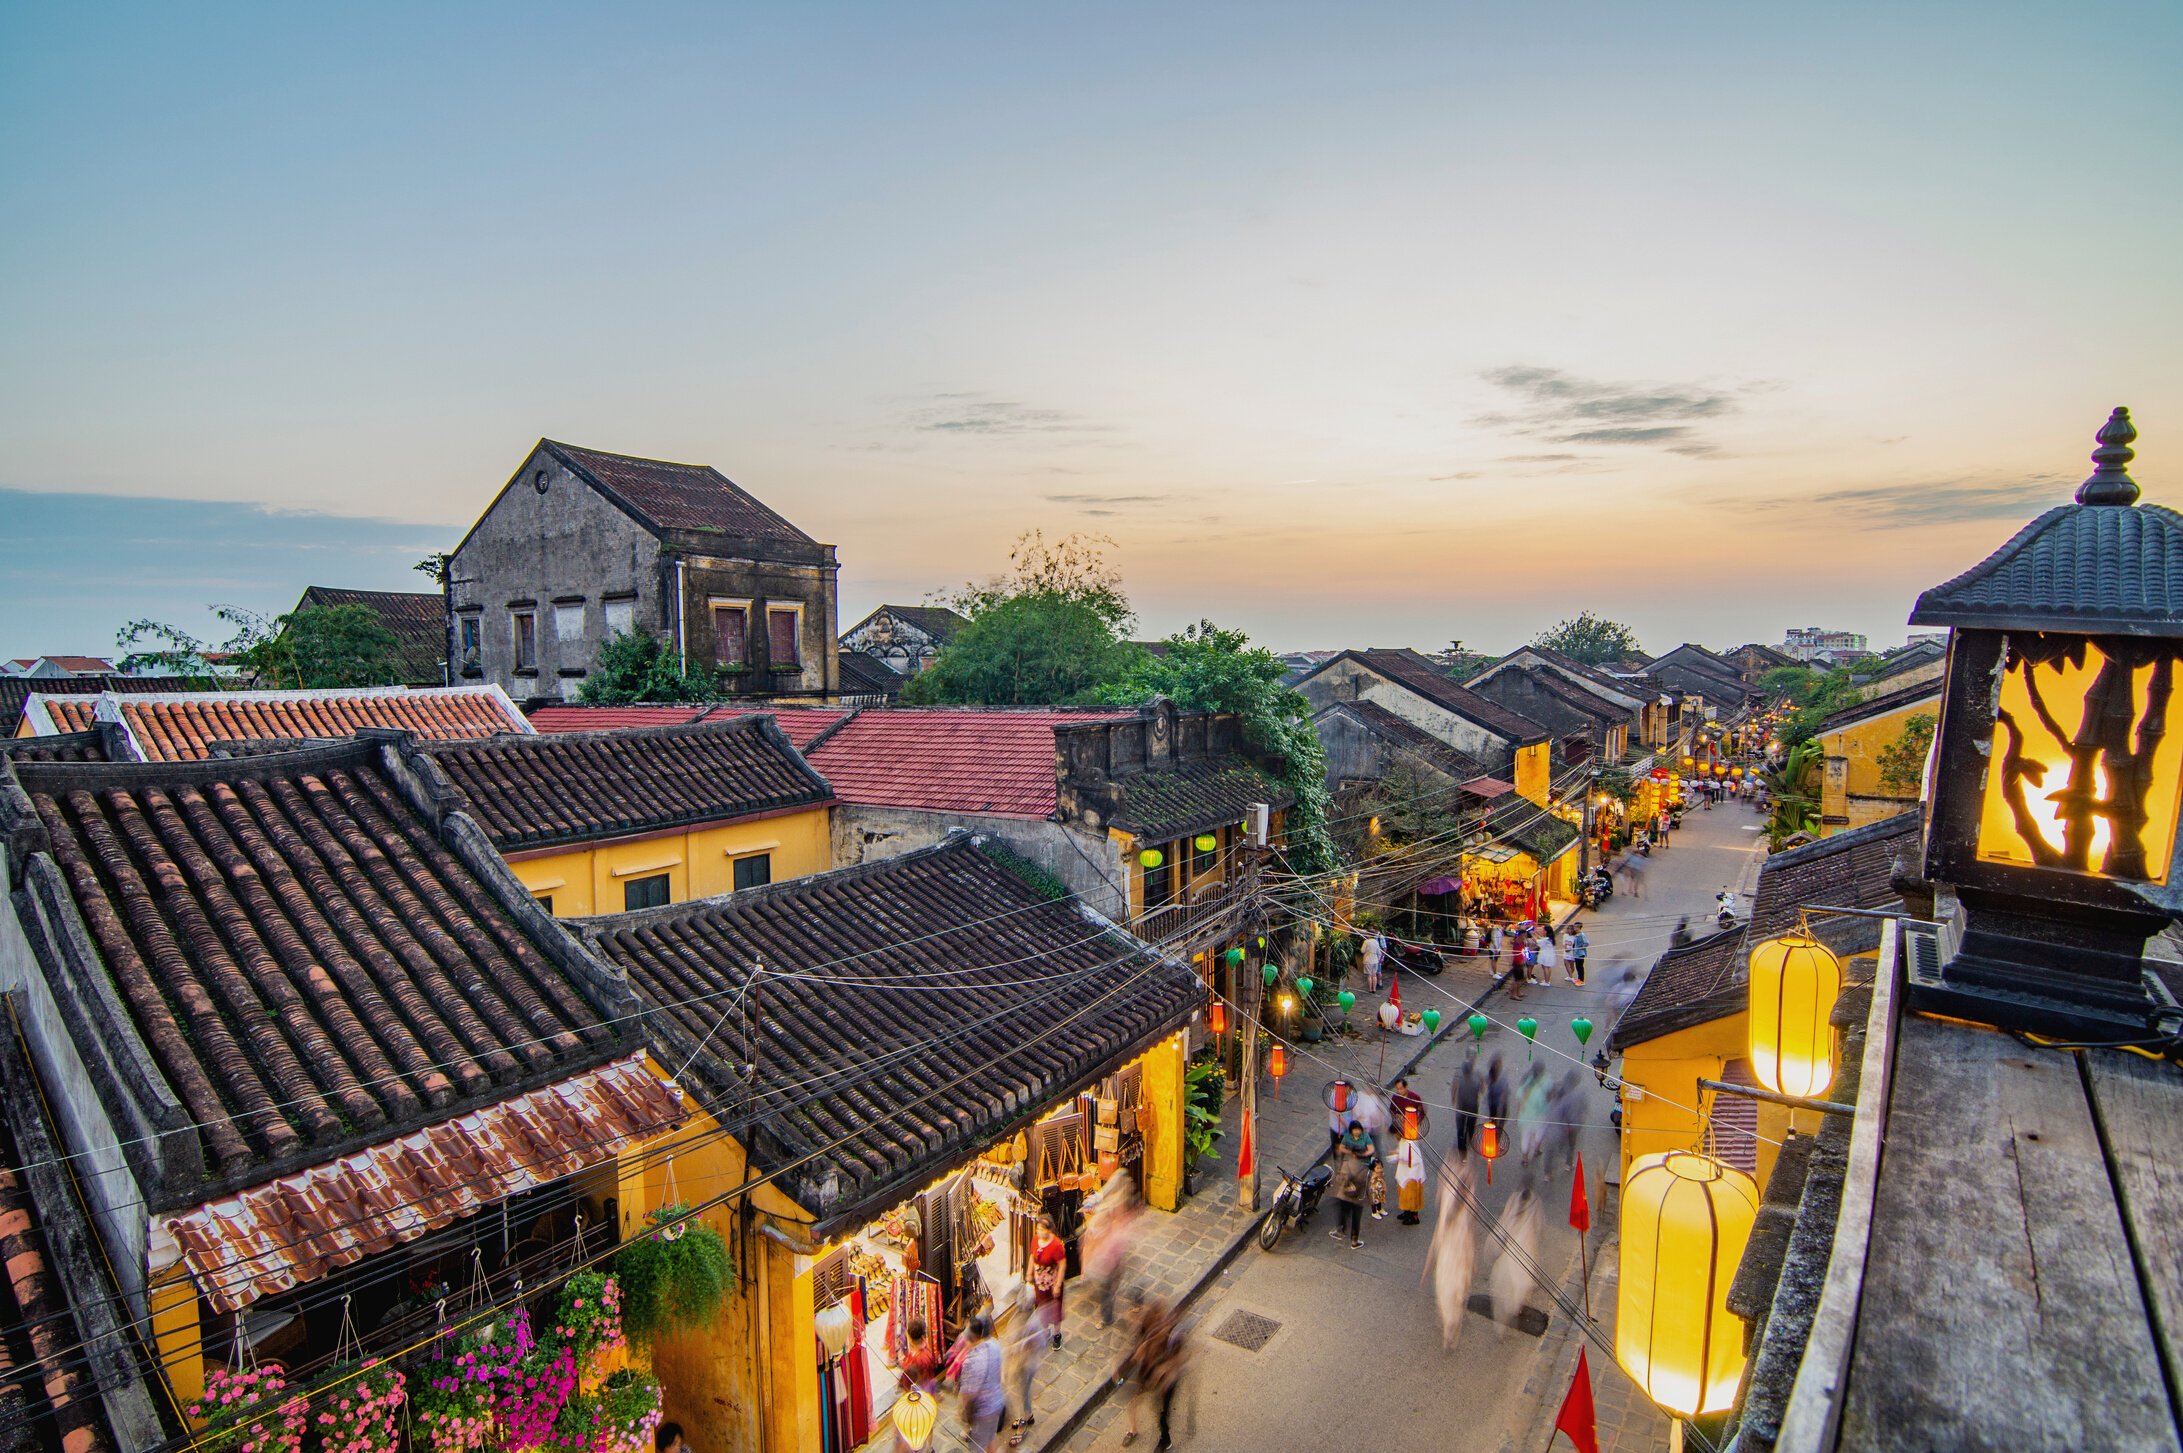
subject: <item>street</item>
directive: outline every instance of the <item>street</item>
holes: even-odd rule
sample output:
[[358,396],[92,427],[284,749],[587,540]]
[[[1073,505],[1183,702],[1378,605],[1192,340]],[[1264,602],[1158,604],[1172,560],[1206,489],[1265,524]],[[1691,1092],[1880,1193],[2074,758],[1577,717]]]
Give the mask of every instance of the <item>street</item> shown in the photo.
[[[1444,1429],[1446,1446],[1493,1451],[1550,1422],[1566,1373],[1550,1389],[1524,1394],[1541,1361],[1572,1347],[1561,1309],[1543,1287],[1533,1286],[1527,1304],[1549,1314],[1543,1337],[1468,1312],[1455,1349],[1443,1352],[1439,1316],[1421,1283],[1433,1209],[1418,1228],[1399,1224],[1391,1204],[1387,1219],[1365,1223],[1362,1251],[1331,1238],[1331,1205],[1268,1253],[1249,1247],[1193,1306],[1195,1362],[1177,1410],[1177,1442],[1210,1448],[1289,1448],[1329,1434],[1345,1446],[1395,1449],[1419,1446],[1421,1428]],[[1729,804],[1686,814],[1683,828],[1646,865],[1647,896],[1619,894],[1599,910],[1580,915],[1594,944],[1586,987],[1529,988],[1520,1004],[1498,991],[1484,1005],[1493,1024],[1477,1047],[1460,1023],[1464,1004],[1484,990],[1484,976],[1455,961],[1440,980],[1405,974],[1401,989],[1408,1008],[1440,1007],[1458,1026],[1426,1055],[1413,1079],[1433,1121],[1427,1143],[1444,1154],[1452,1136],[1451,1077],[1467,1055],[1499,1055],[1514,1076],[1535,1056],[1553,1079],[1580,1068],[1585,1117],[1578,1137],[1594,1219],[1590,1256],[1595,1269],[1609,1240],[1603,1218],[1617,1159],[1611,1095],[1599,1088],[1587,1062],[1612,1028],[1616,982],[1625,967],[1648,968],[1686,916],[1697,933],[1711,932],[1714,894],[1733,886],[1744,908],[1758,867],[1758,815],[1746,806]],[[1513,1143],[1481,1197],[1496,1217],[1528,1179],[1544,1203],[1538,1261],[1576,1301],[1577,1236],[1566,1224],[1571,1182],[1566,1169],[1539,1176],[1523,1169]],[[1120,1389],[1094,1410],[1064,1447],[1085,1452],[1123,1447],[1128,1389]],[[1293,1117],[1278,1140],[1268,1122],[1266,1194],[1276,1186],[1275,1163],[1300,1171],[1325,1141]],[[1613,1447],[1611,1410],[1627,1403],[1628,1384],[1596,1343],[1589,1357],[1601,1403],[1602,1447]],[[1308,1060],[1291,1074],[1284,1091],[1324,1126],[1316,1095],[1329,1070]],[[1483,1290],[1500,1248],[1488,1234],[1480,1248],[1477,1288]],[[1594,1021],[1590,1046],[1580,1046],[1569,1025],[1581,1015]],[[1612,1307],[1595,1295],[1594,1318],[1602,1335],[1612,1327]],[[1514,1025],[1525,1014],[1539,1021],[1535,1044],[1528,1047]],[[1156,1441],[1156,1410],[1146,1407],[1140,1441]]]

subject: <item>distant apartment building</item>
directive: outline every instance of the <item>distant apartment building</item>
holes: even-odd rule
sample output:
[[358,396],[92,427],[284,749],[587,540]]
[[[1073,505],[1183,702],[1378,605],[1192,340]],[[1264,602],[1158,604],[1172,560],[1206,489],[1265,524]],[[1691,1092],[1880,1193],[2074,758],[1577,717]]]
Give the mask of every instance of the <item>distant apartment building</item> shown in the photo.
[[1788,629],[1782,650],[1801,662],[1841,655],[1864,655],[1868,649],[1867,637],[1860,633],[1811,626]]

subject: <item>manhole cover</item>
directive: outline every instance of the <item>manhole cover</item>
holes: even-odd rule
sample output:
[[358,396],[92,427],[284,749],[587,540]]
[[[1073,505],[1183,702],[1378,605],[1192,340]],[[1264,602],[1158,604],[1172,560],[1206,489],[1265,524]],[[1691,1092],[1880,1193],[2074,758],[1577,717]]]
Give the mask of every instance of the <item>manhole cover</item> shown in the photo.
[[1281,1326],[1280,1322],[1252,1312],[1239,1310],[1230,1313],[1214,1333],[1215,1338],[1250,1351],[1259,1351]]

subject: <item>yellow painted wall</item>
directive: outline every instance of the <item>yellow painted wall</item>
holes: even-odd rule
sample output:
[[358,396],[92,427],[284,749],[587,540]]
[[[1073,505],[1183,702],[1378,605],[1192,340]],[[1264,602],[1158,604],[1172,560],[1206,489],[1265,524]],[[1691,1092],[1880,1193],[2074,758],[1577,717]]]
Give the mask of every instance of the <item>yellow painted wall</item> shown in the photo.
[[200,1304],[196,1286],[180,1263],[154,1278],[148,1288],[153,1335],[162,1369],[178,1405],[187,1407],[203,1396],[205,1374],[201,1344],[204,1331],[200,1323]]
[[[1748,1058],[1749,1011],[1742,1010],[1634,1046],[1625,1052],[1621,1079],[1644,1090],[1642,1097],[1623,1096],[1621,1167],[1624,1178],[1637,1157],[1673,1150],[1703,1148],[1702,1120],[1699,1114],[1706,1093],[1698,1088],[1699,1079],[1721,1079],[1729,1060]],[[1761,1101],[1757,1105],[1757,1182],[1763,1189],[1788,1129],[1815,1134],[1821,1117]]]
[[1881,786],[1878,754],[1900,738],[1910,718],[1918,714],[1939,715],[1938,695],[1819,737],[1825,760],[1822,774],[1821,837],[1843,832],[1897,814],[1919,801],[1916,788],[1900,793]]
[[[1201,873],[1193,870],[1195,834],[1169,842],[1140,841],[1135,835],[1118,828],[1107,829],[1126,871],[1129,909],[1132,918],[1144,913],[1146,870],[1139,859],[1140,851],[1158,847],[1175,863],[1178,900],[1194,898],[1226,880],[1230,866],[1236,864],[1246,834],[1234,824],[1212,830],[1219,843],[1211,869]],[[1269,830],[1278,842],[1279,814]]]
[[1520,795],[1542,807],[1548,805],[1551,789],[1551,744],[1544,742],[1517,748],[1514,761],[1514,786]]
[[1179,1207],[1184,1164],[1183,1121],[1185,1055],[1184,1036],[1178,1033],[1161,1041],[1143,1056],[1141,1094],[1154,1113],[1145,1134],[1143,1167],[1145,1179],[1144,1192],[1148,1205],[1171,1212]]
[[684,831],[592,844],[580,844],[535,857],[519,856],[509,862],[518,879],[536,896],[550,896],[556,917],[576,917],[625,911],[624,883],[661,872],[669,874],[671,903],[732,892],[734,859],[758,852],[769,853],[772,882],[780,882],[824,871],[830,866],[829,811],[823,806],[799,813],[696,827]]

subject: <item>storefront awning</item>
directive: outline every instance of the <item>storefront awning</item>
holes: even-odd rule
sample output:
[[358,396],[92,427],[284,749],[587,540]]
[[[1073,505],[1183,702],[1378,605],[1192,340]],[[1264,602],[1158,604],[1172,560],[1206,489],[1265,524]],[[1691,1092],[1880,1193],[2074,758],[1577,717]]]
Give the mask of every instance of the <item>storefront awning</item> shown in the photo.
[[609,1161],[626,1145],[672,1130],[686,1118],[680,1094],[646,1070],[642,1055],[635,1055],[181,1213],[153,1217],[149,1229],[150,1269],[156,1273],[181,1260],[214,1310],[223,1313],[320,1278],[365,1257],[421,1237],[511,1196]]
[[1520,849],[1502,844],[1492,844],[1466,851],[1465,856],[1478,859],[1489,864],[1500,864],[1508,862],[1520,855]]
[[1462,790],[1476,797],[1490,800],[1512,793],[1516,790],[1513,783],[1489,777],[1475,777],[1460,784]]

